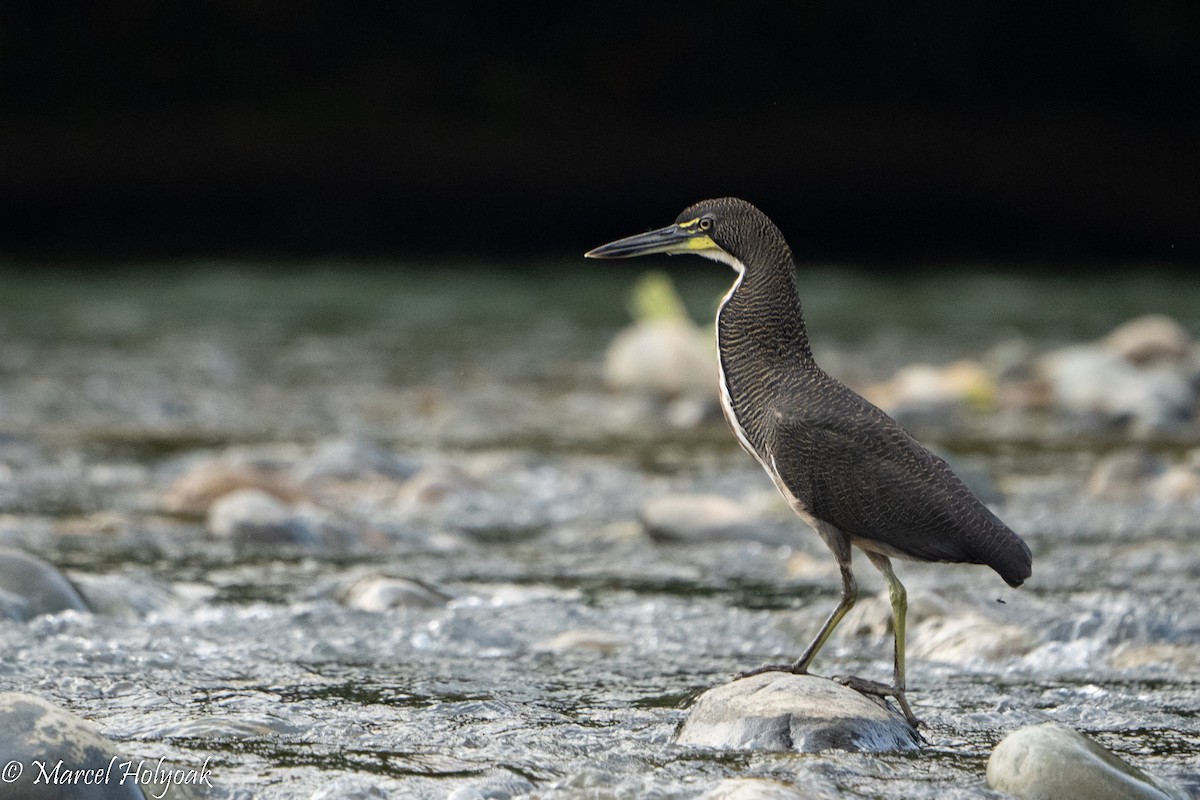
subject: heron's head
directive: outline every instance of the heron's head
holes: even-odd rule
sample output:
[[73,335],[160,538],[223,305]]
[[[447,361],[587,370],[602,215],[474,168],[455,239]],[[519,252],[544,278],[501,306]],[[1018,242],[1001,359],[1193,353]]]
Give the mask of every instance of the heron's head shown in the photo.
[[644,233],[626,237],[601,246],[586,253],[588,258],[625,258],[658,253],[674,254],[689,253],[703,256],[726,263],[741,271],[748,260],[760,247],[786,245],[780,233],[765,215],[751,204],[736,198],[721,198],[702,201],[686,208],[671,225]]

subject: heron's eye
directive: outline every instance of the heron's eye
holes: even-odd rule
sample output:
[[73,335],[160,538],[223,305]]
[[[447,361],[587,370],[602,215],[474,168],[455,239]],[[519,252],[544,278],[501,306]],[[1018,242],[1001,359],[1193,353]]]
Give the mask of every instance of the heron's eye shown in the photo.
[[709,230],[712,226],[712,219],[709,217],[702,217],[699,222],[699,230],[705,231]]

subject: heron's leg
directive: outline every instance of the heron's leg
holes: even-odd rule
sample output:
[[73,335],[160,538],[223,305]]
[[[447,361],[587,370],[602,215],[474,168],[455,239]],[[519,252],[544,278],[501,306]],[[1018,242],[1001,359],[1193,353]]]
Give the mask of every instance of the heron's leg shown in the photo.
[[859,679],[849,679],[842,681],[847,685],[872,694],[889,694],[896,699],[909,723],[915,727],[919,724],[908,705],[905,695],[905,662],[906,618],[907,604],[906,591],[892,569],[890,561],[887,557],[880,554],[868,552],[868,558],[882,573],[888,586],[892,612],[894,639],[894,684],[891,688]]
[[815,637],[798,660],[791,665],[791,671],[800,674],[805,674],[810,663],[845,615],[853,606],[857,599],[857,585],[851,567],[850,551],[848,545],[842,553],[838,548],[834,548],[842,578],[842,590],[840,602],[828,617]]
[[842,590],[840,602],[825,621],[815,637],[798,660],[790,664],[769,665],[739,674],[741,678],[768,672],[782,671],[797,674],[806,674],[809,664],[829,637],[836,626],[855,603],[857,598],[857,585],[851,569],[851,553],[849,540],[835,528],[821,524],[816,529],[833,552],[838,563],[842,579]]
[[890,559],[885,556],[868,552],[868,558],[882,573],[888,586],[893,620],[894,642],[894,678],[895,688],[902,693],[905,689],[905,651],[907,598],[905,589],[892,570]]

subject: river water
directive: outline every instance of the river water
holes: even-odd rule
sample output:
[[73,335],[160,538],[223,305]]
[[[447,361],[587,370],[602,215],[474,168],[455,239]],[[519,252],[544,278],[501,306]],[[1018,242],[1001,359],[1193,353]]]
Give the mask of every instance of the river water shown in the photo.
[[[606,390],[601,377],[604,348],[625,321],[632,269],[569,261],[531,265],[181,264],[105,270],[27,268],[6,276],[0,321],[0,544],[23,548],[57,565],[112,608],[0,621],[0,690],[32,691],[89,719],[127,753],[197,767],[208,758],[217,797],[694,798],[730,777],[766,777],[820,796],[883,798],[999,797],[983,783],[988,752],[1009,730],[1052,719],[1087,733],[1128,760],[1193,792],[1200,791],[1200,499],[1088,495],[1086,481],[1099,459],[1124,443],[1036,415],[977,414],[945,427],[925,419],[916,432],[1004,496],[996,510],[1033,548],[1035,577],[1015,591],[981,567],[898,564],[911,601],[909,695],[928,745],[918,753],[810,755],[714,752],[671,744],[691,698],[742,670],[797,654],[837,600],[836,568],[820,540],[782,506],[769,482],[715,416],[682,426],[652,400]],[[1139,312],[1165,312],[1200,332],[1200,282],[1143,270],[1097,276],[981,269],[887,274],[806,266],[799,279],[817,358],[855,386],[885,379],[906,363],[984,357],[1001,346],[1035,352],[1097,337]],[[257,544],[214,537],[202,515],[168,507],[173,484],[205,462],[250,465],[300,489],[295,502],[323,520],[319,543]],[[762,527],[751,536],[675,543],[651,539],[637,520],[647,500],[680,492],[725,495],[756,511]],[[814,672],[887,677],[891,657],[878,576],[859,558],[862,602],[814,663]],[[712,264],[670,265],[691,314],[706,323],[731,277]],[[382,577],[405,581],[412,598],[379,611],[346,600],[350,586]],[[1193,430],[1149,446],[1176,460],[1200,446]]]

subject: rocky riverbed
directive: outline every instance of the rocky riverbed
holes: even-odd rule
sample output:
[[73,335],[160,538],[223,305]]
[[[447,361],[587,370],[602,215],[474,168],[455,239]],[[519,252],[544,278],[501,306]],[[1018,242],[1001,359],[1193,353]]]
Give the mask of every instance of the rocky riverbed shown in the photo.
[[[335,265],[294,269],[215,265],[13,277],[0,309],[0,691],[28,693],[84,720],[126,757],[211,771],[211,785],[177,785],[171,791],[214,797],[645,798],[842,796],[881,798],[1004,797],[988,786],[988,756],[1008,733],[1050,721],[1082,733],[1179,794],[1200,792],[1200,545],[1200,429],[1196,413],[1200,288],[1187,279],[1143,273],[1100,281],[1028,274],[961,273],[889,278],[843,269],[805,269],[799,279],[818,359],[935,446],[1034,550],[1034,577],[1018,591],[979,567],[898,564],[909,593],[909,695],[925,741],[918,751],[792,753],[678,744],[674,735],[698,696],[742,670],[796,655],[836,602],[839,585],[833,559],[726,431],[708,384],[684,370],[675,386],[663,365],[702,356],[709,326],[640,307],[641,327],[624,330],[634,272],[563,262],[520,269]],[[815,672],[887,678],[891,664],[888,608],[878,576],[859,558],[862,599],[815,663]],[[706,320],[729,281],[718,267],[673,273],[691,318]]]

